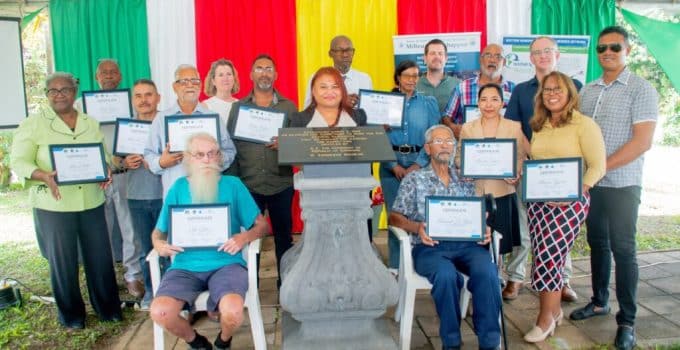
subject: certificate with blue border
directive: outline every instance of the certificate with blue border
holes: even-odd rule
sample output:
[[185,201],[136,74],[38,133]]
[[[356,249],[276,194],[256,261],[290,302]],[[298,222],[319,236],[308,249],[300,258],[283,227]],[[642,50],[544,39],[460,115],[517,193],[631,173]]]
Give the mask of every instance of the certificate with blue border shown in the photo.
[[150,133],[151,121],[122,118],[116,119],[113,147],[113,155],[124,156],[131,154],[137,154],[142,155]]
[[210,134],[220,143],[219,114],[195,114],[193,115],[173,115],[165,117],[165,139],[170,145],[170,152],[177,152],[184,151],[186,145],[186,141],[193,133],[204,132]]
[[371,90],[359,89],[359,103],[358,107],[365,111],[367,118],[366,124],[371,125],[387,125],[398,128],[402,127],[402,122],[406,101],[406,95],[401,93],[386,92]]
[[83,112],[97,119],[100,123],[109,124],[114,122],[118,118],[132,118],[133,114],[130,89],[117,89],[113,90],[82,91],[82,96]]
[[230,229],[230,208],[229,204],[193,204],[189,205],[169,205],[170,217],[170,223],[168,233],[168,243],[187,249],[197,249],[212,248],[216,249],[228,240],[231,236]]
[[426,216],[426,233],[434,240],[467,241],[482,241],[486,230],[485,215],[485,201],[483,197],[460,197],[438,196],[427,196],[425,212]]
[[108,170],[103,145],[100,143],[84,143],[82,144],[59,144],[49,145],[50,158],[53,169],[57,171],[55,182],[59,185],[68,185],[90,183],[96,183],[108,181]]
[[517,175],[517,144],[516,139],[465,139],[461,140],[461,176],[470,178],[487,179],[500,179],[515,178]]
[[569,202],[580,200],[582,195],[582,158],[554,158],[556,159],[532,160],[528,160],[524,162],[523,167],[522,186],[523,184],[523,197],[525,202]]
[[238,116],[236,120],[232,136],[233,139],[257,143],[266,144],[271,143],[273,138],[278,136],[279,129],[285,127],[287,123],[287,117],[286,113],[271,109],[259,108],[241,105],[239,108]]

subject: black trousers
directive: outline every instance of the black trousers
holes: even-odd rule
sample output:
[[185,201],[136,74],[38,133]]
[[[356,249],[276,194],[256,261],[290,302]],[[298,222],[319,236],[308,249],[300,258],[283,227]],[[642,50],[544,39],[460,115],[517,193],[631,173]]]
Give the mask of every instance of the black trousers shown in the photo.
[[79,286],[78,261],[78,242],[80,242],[81,251],[91,305],[101,320],[112,320],[121,316],[120,302],[113,264],[110,242],[108,236],[103,205],[93,209],[77,212],[56,212],[38,209],[34,212],[42,247],[49,263],[52,290],[57,304],[59,321],[63,324],[84,323],[86,316],[85,307]]

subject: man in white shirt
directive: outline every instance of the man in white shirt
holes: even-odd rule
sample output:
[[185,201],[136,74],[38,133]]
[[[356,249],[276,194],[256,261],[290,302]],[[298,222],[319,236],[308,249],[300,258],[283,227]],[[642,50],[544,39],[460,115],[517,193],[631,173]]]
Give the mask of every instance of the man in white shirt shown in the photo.
[[[351,39],[344,35],[340,35],[335,37],[331,40],[330,47],[328,54],[333,60],[333,66],[341,72],[349,95],[350,100],[355,107],[358,102],[358,97],[359,89],[372,89],[372,81],[369,75],[365,73],[351,68],[353,58],[355,51]],[[307,86],[304,105],[305,109],[311,102],[311,76]]]

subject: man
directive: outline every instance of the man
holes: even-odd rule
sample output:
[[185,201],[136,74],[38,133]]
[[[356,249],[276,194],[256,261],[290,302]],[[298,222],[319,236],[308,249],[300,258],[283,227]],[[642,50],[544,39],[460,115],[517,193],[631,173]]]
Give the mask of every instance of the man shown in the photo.
[[503,98],[506,105],[515,86],[513,82],[504,80],[502,76],[502,67],[504,66],[505,60],[501,46],[497,44],[488,44],[482,51],[480,55],[480,72],[479,76],[462,81],[454,90],[445,109],[442,123],[450,127],[453,131],[456,138],[458,139],[464,120],[465,106],[477,106],[477,98],[478,88],[483,85],[490,83],[494,83],[500,85],[504,92]]
[[[141,310],[148,310],[152,297],[152,289],[148,263],[145,261],[146,255],[152,250],[151,233],[156,224],[161,207],[163,190],[160,176],[152,173],[149,169],[149,164],[141,154],[129,154],[123,158],[124,167],[128,170],[127,175],[127,199],[130,212],[136,241],[141,244],[141,253],[139,257],[139,263],[142,269],[145,293],[141,303]],[[146,79],[140,79],[134,83],[132,91],[132,104],[136,113],[136,120],[152,122],[157,114],[157,107],[160,101],[160,96],[153,81]]]
[[[151,318],[174,335],[186,341],[192,349],[212,349],[210,342],[194,330],[188,320],[179,316],[186,304],[192,304],[202,291],[209,289],[208,310],[220,312],[220,332],[213,343],[216,349],[230,349],[232,333],[243,323],[243,310],[245,294],[248,289],[248,275],[241,251],[244,245],[263,236],[268,230],[268,224],[259,212],[256,204],[241,181],[233,176],[221,176],[222,159],[217,141],[208,133],[196,133],[189,137],[183,160],[187,175],[178,179],[167,193],[157,225],[152,234],[153,245],[160,256],[174,256],[174,261],[162,279],[151,306]],[[169,206],[187,204],[211,204],[215,203],[230,204],[230,225],[228,229],[232,236],[218,248],[194,249],[185,251],[181,247],[170,244],[166,239],[169,228]],[[247,231],[240,233],[240,227],[247,227]]]
[[[282,256],[292,245],[292,238],[291,234],[292,226],[291,207],[294,193],[292,176],[293,172],[291,166],[278,166],[278,142],[275,137],[270,144],[263,144],[245,141],[235,141],[237,152],[236,165],[232,171],[237,172],[255,200],[261,212],[268,211],[274,233],[275,249],[279,278],[277,282],[277,287],[281,285],[280,274],[280,261]],[[276,66],[272,58],[265,54],[260,54],[252,63],[250,77],[253,82],[253,90],[243,99],[235,103],[230,113],[227,129],[232,136],[239,119],[240,106],[245,106],[265,108],[284,113],[288,115],[298,111],[292,102],[281,95],[274,87],[277,76]]]
[[455,77],[447,75],[445,69],[447,58],[447,48],[444,42],[439,39],[432,39],[425,45],[423,59],[428,69],[419,80],[416,86],[417,91],[425,95],[434,96],[437,100],[440,112],[440,115],[444,115],[444,110],[453,91],[459,82]]
[[[176,104],[158,115],[151,124],[151,134],[144,151],[144,157],[149,165],[151,172],[161,176],[164,197],[175,180],[185,175],[185,170],[180,164],[184,156],[183,152],[170,152],[170,146],[166,139],[165,130],[165,116],[176,115],[215,114],[198,102],[201,83],[198,71],[194,66],[183,64],[178,66],[175,72],[175,81],[172,86],[177,97]],[[221,164],[224,171],[234,159],[236,151],[228,132],[220,132],[220,148],[222,160]],[[219,131],[225,131],[225,126],[219,121]]]
[[[144,286],[140,280],[142,276],[140,262],[140,250],[139,241],[135,239],[134,231],[127,199],[127,169],[123,166],[121,157],[113,156],[113,183],[106,190],[106,200],[105,211],[108,231],[113,244],[122,240],[122,259],[125,270],[124,277],[129,294],[137,298],[142,298],[145,293]],[[100,60],[95,73],[95,78],[101,90],[111,90],[119,88],[122,77],[117,61],[108,58]],[[83,103],[80,97],[74,104],[79,111],[83,111]],[[121,237],[114,236],[118,226]],[[114,251],[118,251],[114,246]]]
[[639,274],[636,256],[636,226],[640,199],[644,154],[651,146],[658,113],[658,95],[650,83],[632,73],[626,65],[626,59],[630,52],[628,33],[618,25],[602,29],[598,37],[597,53],[599,63],[603,70],[602,76],[584,87],[581,92],[581,111],[595,120],[601,128],[607,152],[607,172],[604,178],[589,191],[591,198],[590,212],[586,220],[588,241],[591,251],[591,275],[593,295],[589,304],[571,313],[570,319],[579,320],[609,313],[609,283],[612,252],[615,260],[616,295],[619,305],[619,310],[616,316],[618,327],[614,345],[619,349],[632,349],[636,342],[634,329],[636,312],[637,287]]
[[[333,38],[330,44],[329,56],[332,58],[334,67],[339,70],[343,77],[351,103],[356,107],[358,100],[358,93],[360,89],[372,89],[372,81],[369,75],[351,68],[355,51],[351,39],[344,35],[340,35]],[[311,103],[311,76],[306,91],[306,96],[304,104],[305,108]]]
[[[505,114],[506,118],[520,122],[524,133],[528,140],[531,140],[532,132],[529,122],[534,113],[534,98],[537,92],[541,80],[556,68],[560,53],[556,41],[548,36],[538,36],[530,44],[530,60],[535,69],[535,77],[516,86],[513,91]],[[526,274],[526,263],[530,248],[530,243],[527,223],[526,206],[521,198],[522,190],[518,188],[517,193],[518,205],[520,217],[520,227],[521,245],[513,248],[513,252],[509,254],[506,269],[508,276],[508,282],[502,294],[505,300],[513,300],[517,298]],[[567,256],[564,269],[564,284],[561,297],[564,302],[575,302],[578,297],[569,284],[569,279],[572,273],[571,257]],[[579,91],[582,86],[580,81],[573,79],[574,83]]]
[[474,312],[473,317],[480,349],[498,349],[500,344],[500,291],[496,267],[491,260],[487,245],[490,241],[490,228],[487,229],[483,245],[475,242],[433,241],[425,232],[425,198],[430,195],[461,196],[475,196],[473,183],[461,182],[449,164],[453,156],[455,140],[452,131],[444,125],[434,125],[426,131],[425,151],[431,158],[430,166],[408,174],[401,183],[397,197],[389,217],[390,225],[399,227],[413,234],[412,241],[415,245],[412,251],[416,273],[426,277],[433,286],[431,291],[440,321],[439,333],[442,341],[443,349],[460,349],[461,343],[459,298],[462,281],[459,277],[458,270],[465,272],[469,277],[468,288],[471,292]]

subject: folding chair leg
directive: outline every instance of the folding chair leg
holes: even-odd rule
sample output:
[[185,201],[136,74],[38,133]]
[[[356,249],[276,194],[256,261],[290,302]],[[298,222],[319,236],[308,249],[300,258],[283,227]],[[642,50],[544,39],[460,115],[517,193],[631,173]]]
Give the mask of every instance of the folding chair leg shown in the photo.
[[154,344],[154,350],[164,350],[164,330],[159,324],[155,323],[153,324]]
[[404,293],[404,311],[402,314],[400,325],[400,348],[403,350],[408,350],[410,346],[413,319],[414,315],[414,309],[416,289],[407,288]]
[[266,350],[267,347],[265,334],[259,301],[259,299],[255,298],[250,298],[255,300],[249,300],[248,310],[254,346],[255,350]]

